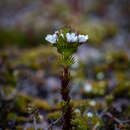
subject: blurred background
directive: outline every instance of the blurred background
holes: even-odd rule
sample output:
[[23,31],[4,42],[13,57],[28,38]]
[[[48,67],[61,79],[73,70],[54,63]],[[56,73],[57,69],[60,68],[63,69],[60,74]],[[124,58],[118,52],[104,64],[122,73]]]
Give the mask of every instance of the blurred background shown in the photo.
[[[89,38],[88,43],[80,46],[75,56],[77,62],[73,65],[71,67],[72,82],[70,83],[72,99],[80,102],[85,101],[91,109],[87,110],[92,112],[101,111],[111,106],[113,115],[122,120],[126,120],[130,119],[130,15],[130,1],[128,0],[24,0],[20,1],[16,0],[1,0],[0,3],[0,130],[9,129],[9,130],[20,129],[31,127],[32,123],[28,121],[28,113],[26,109],[28,104],[33,104],[41,111],[39,111],[41,119],[39,125],[44,128],[48,126],[50,120],[53,120],[53,114],[47,115],[51,112],[60,110],[58,104],[61,99],[59,92],[60,85],[59,74],[60,70],[57,64],[58,56],[56,49],[50,46],[44,39],[46,35],[66,25],[82,33],[88,34]],[[118,123],[111,121],[105,127],[101,126],[102,128],[110,130],[116,128]],[[54,130],[60,129],[57,125]],[[110,120],[109,118],[103,122]]]

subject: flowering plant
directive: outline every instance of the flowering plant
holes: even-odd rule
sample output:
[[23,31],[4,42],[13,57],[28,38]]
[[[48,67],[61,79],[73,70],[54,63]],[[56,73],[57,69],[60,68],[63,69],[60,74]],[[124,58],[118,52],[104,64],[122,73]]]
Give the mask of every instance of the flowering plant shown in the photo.
[[52,34],[48,34],[45,39],[50,43],[56,47],[57,47],[57,51],[61,54],[65,56],[65,57],[69,57],[70,56],[77,51],[78,46],[82,44],[83,43],[85,43],[88,39],[88,35],[84,35],[73,32],[72,31],[70,28],[66,28],[55,32],[55,33],[51,35]]
[[62,66],[63,64],[63,70],[61,74],[60,73],[61,85],[61,95],[64,102],[63,109],[62,107],[63,121],[63,130],[71,130],[72,128],[71,119],[72,121],[72,111],[73,113],[72,107],[70,103],[70,98],[71,100],[69,93],[70,95],[70,90],[69,83],[71,78],[70,77],[69,67],[74,63],[74,58],[71,56],[76,52],[78,48],[81,44],[86,42],[88,39],[88,35],[84,35],[73,32],[72,29],[68,28],[65,28],[58,31],[54,32],[54,34],[48,34],[45,38],[45,40],[52,44],[53,46],[57,48],[58,54],[59,52],[62,56],[60,63]]

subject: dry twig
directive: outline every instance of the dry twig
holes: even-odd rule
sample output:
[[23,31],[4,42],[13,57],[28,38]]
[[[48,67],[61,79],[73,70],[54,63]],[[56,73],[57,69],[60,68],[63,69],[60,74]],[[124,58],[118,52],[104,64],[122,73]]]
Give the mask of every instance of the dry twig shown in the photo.
[[63,114],[59,117],[61,118],[59,118],[53,122],[48,126],[47,130],[51,130],[50,129],[52,130],[52,127],[56,124],[61,120],[62,120],[63,116]]

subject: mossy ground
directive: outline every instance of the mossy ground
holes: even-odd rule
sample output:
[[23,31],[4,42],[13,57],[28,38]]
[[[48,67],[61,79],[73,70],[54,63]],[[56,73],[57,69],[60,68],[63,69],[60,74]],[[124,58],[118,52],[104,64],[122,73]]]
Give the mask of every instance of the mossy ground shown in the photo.
[[[35,106],[39,111],[39,115],[43,116],[41,120],[36,121],[39,123],[43,121],[47,123],[52,122],[59,118],[61,115],[62,103],[57,102],[59,99],[55,97],[53,101],[53,99],[49,99],[49,95],[53,95],[53,94],[58,93],[58,86],[55,86],[55,88],[49,88],[48,97],[44,99],[39,97],[37,93],[37,97],[31,93],[31,87],[30,88],[30,92],[25,92],[26,90],[20,88],[19,82],[23,87],[25,83],[24,78],[36,86],[39,92],[39,88],[43,89],[46,84],[46,76],[53,75],[58,76],[58,64],[57,66],[58,55],[55,49],[51,49],[48,47],[43,48],[31,49],[28,51],[25,49],[17,55],[13,61],[11,56],[18,53],[16,48],[14,48],[14,54],[6,51],[1,52],[1,58],[5,63],[0,65],[5,68],[0,71],[1,75],[4,79],[1,85],[2,95],[0,105],[0,126],[4,128],[9,128],[22,129],[24,125],[28,122],[33,123],[27,110],[30,104]],[[78,70],[74,75],[75,79],[73,77],[72,81],[75,85],[78,83],[80,90],[78,94],[81,98],[76,101],[76,95],[73,95],[73,88],[72,93],[73,100],[71,101],[73,108],[73,118],[72,122],[74,129],[79,130],[90,130],[95,128],[98,129],[104,129],[107,127],[113,129],[116,124],[118,128],[120,124],[113,120],[115,119],[105,115],[101,117],[100,114],[106,109],[115,117],[121,120],[129,120],[130,106],[129,101],[130,95],[129,90],[130,86],[128,74],[129,68],[129,60],[126,54],[118,52],[119,53],[112,53],[104,55],[104,61],[102,65],[94,64],[92,70],[94,79],[84,80],[86,75],[85,72],[82,76],[78,75],[78,72],[82,73],[88,65],[87,65],[82,62],[78,63],[80,67],[74,71]],[[110,85],[110,78],[111,80],[110,72],[116,79],[117,83],[113,86]],[[119,127],[123,129],[129,129],[129,125],[126,123]],[[48,103],[47,99],[52,100],[54,105]],[[91,87],[91,91],[85,88],[89,84]],[[42,73],[40,77],[35,74],[38,72]],[[88,117],[88,113],[92,113],[92,117]],[[55,125],[60,126],[60,122]],[[40,83],[40,79],[44,81]],[[97,75],[100,73],[103,75]],[[110,122],[106,125],[106,122]],[[24,67],[19,67],[22,65]],[[72,67],[72,72],[74,70]],[[88,67],[86,72],[87,74]],[[2,58],[6,56],[6,58]],[[37,63],[37,65],[33,64]],[[52,60],[49,59],[52,58]]]
[[[62,106],[64,104],[61,100],[59,92],[60,85],[59,74],[62,68],[59,65],[59,56],[56,49],[46,43],[45,37],[48,33],[52,33],[55,28],[58,29],[66,24],[71,26],[78,31],[78,29],[81,33],[88,34],[88,43],[77,50],[77,56],[80,57],[78,63],[74,66],[71,67],[70,73],[72,77],[70,84],[73,110],[73,118],[72,122],[74,130],[129,130],[130,128],[129,122],[124,122],[130,120],[130,40],[129,36],[130,32],[129,11],[129,0],[116,0],[118,1],[110,0],[103,0],[99,1],[95,0],[67,0],[58,1],[60,0],[36,0],[38,1],[30,0],[25,0],[21,1],[13,0],[4,0],[0,2],[0,130],[22,130],[26,128],[29,130],[34,130],[32,113],[27,112],[31,105],[35,108],[38,115],[37,122],[39,129],[45,129],[54,121],[60,117]],[[53,126],[53,130],[61,129],[61,121]]]

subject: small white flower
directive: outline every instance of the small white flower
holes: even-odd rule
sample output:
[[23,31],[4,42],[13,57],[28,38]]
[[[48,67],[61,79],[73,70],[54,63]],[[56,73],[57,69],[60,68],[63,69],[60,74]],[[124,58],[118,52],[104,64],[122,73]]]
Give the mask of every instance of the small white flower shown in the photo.
[[78,40],[78,38],[75,33],[66,33],[67,42],[77,42]]
[[87,115],[90,119],[91,118],[93,117],[93,113],[89,112],[88,111]]
[[78,38],[79,42],[86,42],[88,39],[88,35],[78,35]]
[[84,88],[85,92],[91,92],[92,90],[92,85],[87,83],[88,84],[85,84]]
[[88,103],[92,106],[95,106],[96,105],[96,101],[93,100]]
[[57,37],[57,35],[56,34],[50,35],[52,34],[48,34],[45,39],[46,40],[51,43],[53,44],[56,43]]
[[80,113],[80,110],[79,109],[75,109],[74,113],[75,112],[76,113]]

